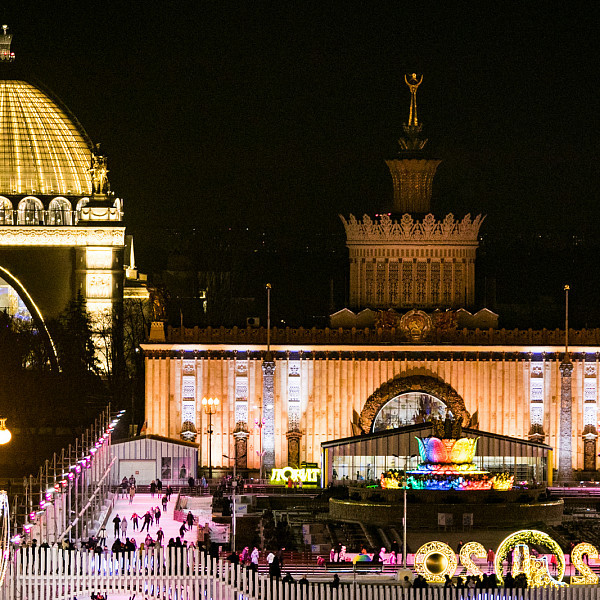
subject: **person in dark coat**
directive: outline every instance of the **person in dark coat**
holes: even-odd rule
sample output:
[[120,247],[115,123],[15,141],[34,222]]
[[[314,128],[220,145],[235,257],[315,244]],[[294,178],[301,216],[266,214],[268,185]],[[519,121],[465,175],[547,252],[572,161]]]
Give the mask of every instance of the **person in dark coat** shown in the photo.
[[119,538],[120,532],[120,527],[121,519],[118,513],[115,518],[112,520],[114,525],[114,534],[115,538]]

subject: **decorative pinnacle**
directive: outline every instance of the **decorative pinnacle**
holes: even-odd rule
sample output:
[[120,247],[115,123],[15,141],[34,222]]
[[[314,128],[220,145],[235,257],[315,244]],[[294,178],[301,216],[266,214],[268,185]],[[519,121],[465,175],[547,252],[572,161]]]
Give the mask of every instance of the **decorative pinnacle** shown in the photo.
[[15,55],[10,49],[12,38],[12,34],[7,34],[8,25],[2,25],[3,32],[0,36],[0,61],[5,62],[11,62],[15,59]]
[[405,152],[420,152],[425,146],[428,139],[422,139],[420,135],[422,128],[418,121],[416,96],[418,87],[422,84],[423,75],[417,76],[416,72],[411,74],[405,74],[405,81],[410,90],[411,97],[408,122],[403,125],[405,136],[398,140],[401,150]]
[[417,107],[416,98],[417,90],[421,83],[423,79],[423,75],[421,75],[419,80],[416,73],[412,73],[409,81],[409,76],[405,74],[405,81],[410,90],[411,94],[411,100],[409,114],[408,127],[418,127]]

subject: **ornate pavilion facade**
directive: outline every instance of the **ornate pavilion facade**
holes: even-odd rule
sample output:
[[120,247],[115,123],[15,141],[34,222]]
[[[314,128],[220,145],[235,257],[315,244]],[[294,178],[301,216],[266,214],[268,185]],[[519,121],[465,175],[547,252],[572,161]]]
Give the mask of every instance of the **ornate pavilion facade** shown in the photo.
[[[449,410],[466,423],[492,433],[543,442],[555,448],[555,466],[560,452],[561,388],[560,364],[564,357],[563,331],[459,330],[412,343],[405,332],[393,329],[333,330],[273,330],[270,341],[274,367],[272,423],[263,423],[264,366],[267,349],[265,329],[167,329],[165,339],[143,344],[146,360],[146,416],[148,433],[179,439],[191,431],[200,446],[199,463],[206,466],[208,453],[207,415],[202,412],[201,398],[211,396],[220,398],[220,409],[213,417],[212,454],[218,464],[228,465],[220,456],[238,457],[238,467],[258,470],[266,436],[272,436],[275,467],[320,461],[321,442],[418,422],[427,414]],[[572,468],[590,470],[596,469],[597,412],[600,365],[600,330],[571,331],[572,390]]]
[[[400,156],[388,162],[394,185],[393,212],[361,219],[342,217],[349,253],[349,287],[351,307],[361,309],[356,324],[320,330],[291,329],[267,331],[263,329],[172,329],[155,322],[148,343],[142,346],[146,357],[146,414],[148,434],[198,441],[200,465],[206,465],[211,441],[214,464],[228,466],[233,458],[239,468],[281,467],[320,462],[322,442],[424,422],[433,415],[442,418],[449,414],[468,425],[491,433],[543,442],[554,448],[553,463],[568,481],[572,469],[596,470],[600,350],[600,330],[571,332],[570,358],[565,354],[564,331],[509,331],[492,329],[461,329],[439,317],[447,309],[465,309],[473,306],[475,257],[482,216],[456,218],[451,214],[440,220],[430,213],[431,183],[439,162],[425,156],[425,140],[417,116],[416,91],[422,80],[413,75],[405,79],[412,95],[409,118],[400,141]],[[206,435],[208,419],[200,404],[203,397],[219,397],[219,411],[212,416],[213,436]],[[357,325],[369,309],[379,309],[386,318]],[[366,478],[368,473],[351,473]]]

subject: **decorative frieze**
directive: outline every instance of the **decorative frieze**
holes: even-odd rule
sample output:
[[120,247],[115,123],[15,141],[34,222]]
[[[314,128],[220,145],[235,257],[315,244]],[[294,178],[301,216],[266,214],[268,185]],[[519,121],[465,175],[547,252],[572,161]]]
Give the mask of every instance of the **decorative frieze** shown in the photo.
[[0,246],[125,246],[125,227],[30,227],[22,226],[16,227],[0,226]]
[[366,214],[360,222],[352,213],[347,220],[340,214],[341,219],[345,228],[348,246],[357,244],[376,243],[394,244],[403,243],[423,244],[444,242],[456,244],[477,246],[479,229],[485,217],[480,214],[473,219],[470,214],[465,215],[462,220],[457,220],[451,212],[442,220],[437,221],[433,214],[427,214],[422,220],[414,219],[411,214],[404,213],[399,223],[386,214],[373,218]]

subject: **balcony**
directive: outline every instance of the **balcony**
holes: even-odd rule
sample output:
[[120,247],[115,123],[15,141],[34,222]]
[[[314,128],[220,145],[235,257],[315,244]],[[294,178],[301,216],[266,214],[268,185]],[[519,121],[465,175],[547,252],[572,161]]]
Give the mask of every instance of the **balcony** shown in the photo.
[[78,225],[79,215],[78,211],[57,209],[49,210],[26,210],[0,209],[0,226],[57,226],[57,227]]

